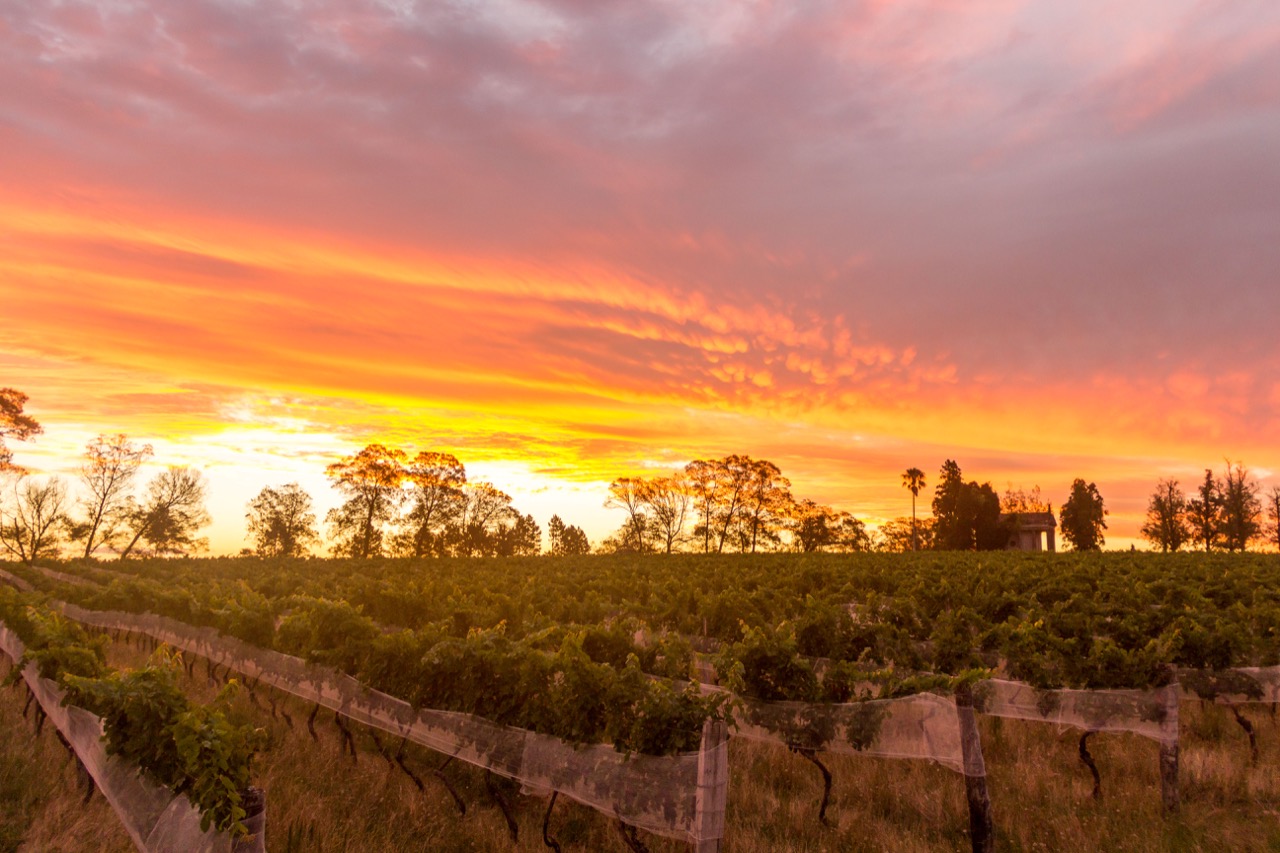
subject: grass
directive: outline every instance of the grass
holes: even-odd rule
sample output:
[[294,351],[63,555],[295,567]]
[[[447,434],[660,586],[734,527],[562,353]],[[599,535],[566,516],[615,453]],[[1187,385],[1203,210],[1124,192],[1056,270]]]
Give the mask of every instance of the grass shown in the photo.
[[[1261,755],[1251,766],[1247,739],[1228,709],[1185,700],[1181,710],[1181,811],[1171,816],[1162,815],[1156,743],[1133,735],[1101,734],[1088,741],[1102,776],[1102,799],[1091,798],[1092,778],[1077,756],[1078,732],[1045,724],[980,717],[998,851],[1280,851],[1280,725],[1268,706],[1252,706],[1243,711],[1256,728]],[[369,853],[412,851],[544,851],[542,823],[548,801],[507,790],[519,829],[519,844],[512,845],[503,814],[487,791],[483,772],[454,763],[442,772],[468,807],[462,817],[443,784],[432,773],[443,758],[410,744],[405,759],[426,786],[421,793],[408,776],[379,756],[367,731],[351,724],[361,751],[357,762],[340,752],[341,738],[329,712],[317,717],[318,745],[304,726],[309,707],[277,695],[276,704],[293,718],[294,728],[252,704],[243,690],[235,711],[268,730],[271,742],[256,763],[256,781],[267,790],[268,849],[274,853]],[[734,739],[730,745],[731,784],[724,853],[774,853],[778,851],[965,851],[970,847],[963,777],[930,763],[823,755],[835,779],[828,827],[817,822],[822,780],[813,764],[777,746]],[[4,690],[0,702],[0,851],[124,851],[132,848],[99,794],[83,809],[73,764],[48,730],[38,742],[21,715],[22,695]],[[566,851],[628,851],[612,822],[588,809],[561,799],[551,816],[551,833]],[[146,652],[116,643],[111,650],[112,664],[130,666],[145,661]],[[197,699],[213,696],[200,665],[188,686]],[[689,850],[681,843],[643,836],[652,853]]]

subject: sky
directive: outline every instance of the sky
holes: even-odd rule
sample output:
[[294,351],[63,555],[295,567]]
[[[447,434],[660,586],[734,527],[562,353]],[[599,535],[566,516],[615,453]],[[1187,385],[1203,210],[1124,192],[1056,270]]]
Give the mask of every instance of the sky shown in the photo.
[[691,460],[741,453],[778,463],[797,493],[850,511],[870,524],[911,513],[900,472],[921,467],[931,489],[944,459],[998,489],[1038,486],[1057,507],[1077,476],[1097,483],[1109,510],[1108,546],[1132,545],[1156,480],[1174,476],[1190,489],[1207,468],[1241,460],[1265,489],[1280,484],[1280,5],[1270,0],[724,2],[151,0],[0,0],[0,385],[22,389],[45,434],[12,449],[31,471],[72,475],[87,440],[118,431],[156,447],[155,464],[196,464],[210,477],[213,553],[243,547],[245,503],[264,486],[300,481],[323,509],[336,503],[323,466],[372,442],[451,452],[544,524],[556,512],[598,541],[622,522],[602,506],[610,479],[666,472]]

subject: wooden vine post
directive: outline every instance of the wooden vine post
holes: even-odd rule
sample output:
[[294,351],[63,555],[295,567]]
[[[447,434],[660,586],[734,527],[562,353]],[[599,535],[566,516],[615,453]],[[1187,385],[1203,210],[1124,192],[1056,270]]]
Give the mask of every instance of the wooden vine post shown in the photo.
[[1161,740],[1159,757],[1163,807],[1166,813],[1176,813],[1179,808],[1178,773],[1179,759],[1179,709],[1180,687],[1176,679],[1165,688],[1166,714],[1164,724],[1172,733],[1172,739]]
[[973,707],[972,685],[963,684],[956,687],[955,698],[962,753],[964,774],[970,821],[970,833],[973,853],[993,853],[994,843],[992,808],[986,782],[985,765],[982,753],[980,736]]
[[727,800],[729,770],[727,756],[728,727],[724,721],[707,720],[704,724],[698,761],[693,832],[693,853],[721,853]]

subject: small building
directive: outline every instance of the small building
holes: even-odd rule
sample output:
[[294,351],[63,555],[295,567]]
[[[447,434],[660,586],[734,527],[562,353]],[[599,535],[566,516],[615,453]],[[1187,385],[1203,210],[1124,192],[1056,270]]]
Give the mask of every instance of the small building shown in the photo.
[[1056,523],[1053,512],[1023,512],[1001,513],[1000,522],[1007,526],[1011,532],[1005,550],[1017,550],[1034,552],[1043,551],[1054,552]]

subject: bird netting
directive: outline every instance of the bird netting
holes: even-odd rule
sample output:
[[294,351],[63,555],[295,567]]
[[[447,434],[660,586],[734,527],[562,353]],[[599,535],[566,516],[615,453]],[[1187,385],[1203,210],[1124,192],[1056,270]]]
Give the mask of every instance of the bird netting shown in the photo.
[[1046,722],[1093,732],[1132,732],[1165,744],[1176,743],[1178,738],[1178,685],[1144,690],[1102,690],[1038,689],[1024,683],[992,679],[978,683],[973,690],[975,712],[992,716]]
[[[142,777],[138,768],[107,754],[102,740],[103,727],[101,719],[82,708],[63,704],[63,692],[55,682],[40,677],[36,665],[32,662],[22,671],[23,678],[43,711],[61,734],[118,816],[136,847],[145,853],[172,853],[177,850],[195,853],[261,853],[264,849],[265,810],[244,821],[251,834],[248,839],[237,841],[212,829],[201,831],[201,813],[187,798]],[[0,647],[17,665],[24,653],[24,643],[9,629],[0,623]]]
[[[465,713],[413,708],[409,703],[368,687],[333,669],[221,635],[213,629],[192,627],[165,617],[109,611],[91,611],[61,602],[62,612],[75,621],[103,629],[137,632],[240,673],[251,683],[267,685],[333,711],[355,721],[517,781],[530,793],[557,792],[603,813],[650,832],[696,843],[723,837],[724,779],[718,796],[698,796],[700,765],[708,761],[704,753],[688,753],[672,756],[650,756],[621,753],[606,744],[575,745],[554,737],[505,726]],[[726,752],[725,743],[706,748]],[[726,763],[726,754],[715,759]]]
[[793,749],[862,755],[898,759],[926,759],[967,775],[985,775],[980,750],[973,754],[967,767],[954,698],[922,693],[906,697],[849,703],[765,702],[742,698],[737,699],[735,735],[755,740],[779,743]]

